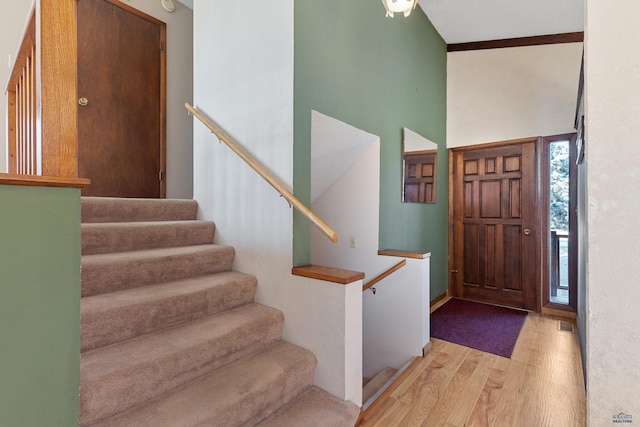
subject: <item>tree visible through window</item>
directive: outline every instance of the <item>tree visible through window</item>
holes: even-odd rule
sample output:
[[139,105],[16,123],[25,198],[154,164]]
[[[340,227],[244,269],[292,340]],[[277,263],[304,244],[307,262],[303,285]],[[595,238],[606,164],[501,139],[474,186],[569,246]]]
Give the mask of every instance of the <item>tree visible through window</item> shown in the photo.
[[568,209],[569,193],[569,141],[558,141],[550,144],[549,150],[550,156],[550,229],[568,231],[569,227],[569,213]]
[[549,147],[549,214],[550,243],[549,302],[565,305],[569,303],[568,257],[569,223],[569,140],[564,140],[550,142]]

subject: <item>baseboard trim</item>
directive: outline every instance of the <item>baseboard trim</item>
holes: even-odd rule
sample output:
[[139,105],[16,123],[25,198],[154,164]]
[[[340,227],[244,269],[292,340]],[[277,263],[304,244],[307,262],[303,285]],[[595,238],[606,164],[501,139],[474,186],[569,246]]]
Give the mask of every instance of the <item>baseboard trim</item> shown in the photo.
[[450,292],[446,291],[445,292],[437,296],[432,300],[430,302],[430,313],[432,313],[450,299],[449,293]]
[[403,366],[390,381],[390,385],[387,387],[379,394],[374,395],[370,400],[369,405],[365,407],[366,402],[363,403],[363,414],[359,422],[363,423],[367,421],[377,412],[390,397],[391,395],[415,369],[415,367],[424,359],[420,357],[417,357]]
[[422,356],[423,358],[427,356],[427,355],[431,350],[433,346],[433,345],[430,339],[429,341],[423,348],[422,352]]
[[546,307],[542,307],[541,310],[541,314],[547,316],[559,317],[562,318],[574,320],[576,319],[576,314],[575,312],[556,309]]

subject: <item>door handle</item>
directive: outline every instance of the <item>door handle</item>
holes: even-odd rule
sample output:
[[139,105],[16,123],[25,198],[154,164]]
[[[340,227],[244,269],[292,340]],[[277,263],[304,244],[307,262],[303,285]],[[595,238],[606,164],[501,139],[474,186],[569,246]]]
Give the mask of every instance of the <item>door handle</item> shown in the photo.
[[88,101],[87,98],[81,97],[83,98],[79,98],[78,102],[80,106],[84,106],[83,107],[88,105]]
[[527,236],[531,234],[531,230],[529,228],[525,228],[523,231],[524,234],[527,235]]

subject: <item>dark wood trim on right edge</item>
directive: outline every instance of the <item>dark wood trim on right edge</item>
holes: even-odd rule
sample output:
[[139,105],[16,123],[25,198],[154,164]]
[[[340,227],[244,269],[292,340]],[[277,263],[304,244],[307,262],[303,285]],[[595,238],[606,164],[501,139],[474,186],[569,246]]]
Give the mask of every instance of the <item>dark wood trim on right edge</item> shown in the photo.
[[584,38],[584,32],[574,32],[570,33],[566,33],[547,35],[516,38],[484,41],[453,44],[447,44],[447,52],[503,48],[553,44],[583,42]]

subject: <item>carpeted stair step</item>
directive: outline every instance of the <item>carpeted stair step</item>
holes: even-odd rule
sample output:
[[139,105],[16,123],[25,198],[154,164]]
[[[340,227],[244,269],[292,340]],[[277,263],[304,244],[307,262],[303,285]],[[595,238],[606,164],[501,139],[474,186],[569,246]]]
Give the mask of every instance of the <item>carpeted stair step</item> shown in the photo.
[[[134,406],[223,366],[251,354],[280,339],[284,317],[280,311],[257,304],[251,304],[201,319],[176,327],[83,353],[81,357],[81,425],[88,425]],[[221,390],[225,394],[234,394],[232,390]],[[236,391],[245,395],[245,390],[241,388]],[[285,379],[287,384],[295,379]],[[310,380],[314,377],[311,369]],[[155,421],[161,422],[162,416]],[[180,423],[172,425],[185,425]]]
[[263,426],[354,426],[360,409],[349,403],[342,402],[312,385],[317,362],[312,352],[282,341],[283,315],[279,310],[253,303],[258,281],[253,276],[233,271],[234,247],[213,244],[216,224],[209,221],[197,221],[197,202],[190,200],[131,199],[82,197],[82,254],[80,400],[80,422],[82,427],[109,426],[134,427],[253,426],[261,422]]
[[168,221],[191,220],[197,219],[197,202],[193,200],[173,199],[147,199],[125,198],[81,197],[81,223],[155,221]]
[[256,425],[260,427],[280,427],[285,426],[308,427],[337,427],[354,426],[359,416],[360,408],[351,402],[345,402],[338,399],[330,394],[315,386],[311,386],[297,397],[279,409],[265,420]]
[[204,244],[212,244],[214,240],[215,226],[213,222],[207,221],[186,220],[180,221],[123,222],[115,223],[94,223],[82,224],[82,254],[87,255],[120,252],[149,249],[199,245]]
[[159,283],[163,283],[231,270],[235,252],[233,247],[212,244],[172,248],[155,249],[108,254],[88,255],[82,256],[81,264],[82,296],[88,296]]
[[85,351],[121,341],[242,306],[253,302],[258,280],[253,276],[237,272],[230,271],[211,275],[103,294],[82,298],[81,305],[81,350]]
[[137,427],[252,426],[272,413],[311,385],[317,361],[310,351],[279,341],[249,356],[234,362],[132,409],[95,425],[101,427]]

